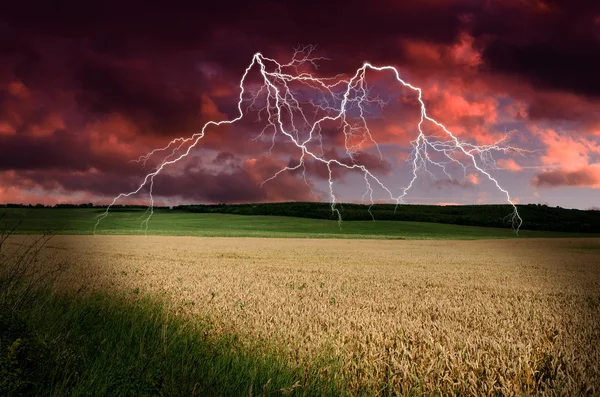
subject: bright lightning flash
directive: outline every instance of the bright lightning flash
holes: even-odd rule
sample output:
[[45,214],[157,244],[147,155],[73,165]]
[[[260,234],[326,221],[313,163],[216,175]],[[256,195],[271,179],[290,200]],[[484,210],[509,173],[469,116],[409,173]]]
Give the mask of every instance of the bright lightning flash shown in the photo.
[[[517,234],[522,221],[515,204],[509,194],[487,170],[495,168],[492,152],[512,152],[522,154],[524,150],[506,145],[508,134],[493,145],[477,145],[460,140],[440,122],[429,116],[422,95],[422,90],[404,81],[394,66],[375,66],[367,62],[350,77],[340,75],[328,78],[316,77],[305,71],[308,65],[317,66],[316,62],[327,58],[311,56],[316,47],[308,46],[296,50],[290,62],[282,64],[259,53],[254,54],[239,83],[238,116],[231,120],[207,122],[200,131],[189,137],[173,139],[167,146],[152,151],[136,160],[145,166],[148,160],[159,155],[163,156],[154,169],[147,174],[137,189],[127,193],[119,194],[98,218],[94,231],[118,200],[135,195],[145,187],[149,190],[150,203],[142,224],[147,230],[149,221],[153,213],[154,199],[152,195],[154,180],[165,168],[184,159],[204,136],[208,127],[234,123],[240,120],[252,109],[258,111],[259,122],[266,115],[266,125],[256,139],[270,135],[272,142],[269,154],[278,138],[293,143],[298,149],[300,157],[296,165],[283,168],[262,183],[268,182],[286,171],[302,170],[306,182],[305,159],[310,158],[325,165],[329,173],[329,191],[331,208],[341,222],[341,213],[336,207],[337,200],[333,186],[332,167],[336,166],[360,172],[364,177],[367,194],[373,206],[373,186],[379,186],[396,205],[403,204],[406,196],[421,172],[432,174],[428,167],[436,167],[452,179],[446,167],[451,164],[461,166],[466,175],[467,168],[471,166],[495,185],[505,195],[514,210],[506,217]],[[365,166],[355,162],[355,154],[364,145],[373,145],[377,150],[381,160],[381,152],[368,127],[365,115],[369,106],[384,106],[385,102],[378,98],[371,97],[365,74],[369,70],[391,73],[398,83],[416,93],[420,109],[420,118],[417,126],[418,134],[411,143],[412,149],[409,161],[412,165],[412,177],[407,186],[400,188],[399,194],[395,194]],[[349,164],[329,157],[323,152],[321,130],[323,123],[338,123],[345,138],[345,149],[349,159]],[[245,88],[249,73],[256,68],[260,74],[262,82],[252,91]],[[442,137],[427,135],[423,129],[427,122],[443,131]],[[302,99],[304,90],[318,90],[317,98]],[[308,121],[306,106],[310,106],[316,118],[312,123]],[[445,161],[436,160],[441,156]]]

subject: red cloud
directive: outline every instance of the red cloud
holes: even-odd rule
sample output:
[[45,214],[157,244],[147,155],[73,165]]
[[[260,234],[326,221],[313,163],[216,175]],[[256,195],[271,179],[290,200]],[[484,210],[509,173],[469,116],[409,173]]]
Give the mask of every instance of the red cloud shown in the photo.
[[532,132],[540,138],[546,147],[546,154],[540,157],[541,162],[545,165],[552,166],[558,166],[564,169],[577,169],[590,165],[592,155],[596,154],[600,154],[600,146],[592,140],[584,137],[575,137],[559,133],[555,130],[550,128],[543,129],[535,127],[531,127]]
[[479,176],[476,174],[468,174],[466,180],[473,185],[475,185],[479,184]]
[[404,52],[404,56],[408,58],[408,63],[414,67],[416,73],[423,75],[433,72],[446,74],[470,72],[482,63],[481,52],[474,47],[475,42],[474,38],[463,31],[452,45],[433,43],[424,39],[418,39],[412,38],[406,39],[402,39],[400,46]]
[[555,170],[541,173],[535,176],[532,180],[532,185],[535,187],[549,187],[568,186],[585,187],[600,188],[600,164],[594,164],[574,170]]
[[243,163],[242,167],[254,183],[258,186],[262,185],[264,192],[264,196],[263,200],[274,201],[290,201],[294,200],[303,201],[313,201],[318,200],[318,196],[311,192],[311,187],[306,185],[300,177],[299,172],[294,174],[289,172],[284,172],[275,178],[263,184],[263,182],[275,175],[280,170],[285,168],[286,164],[275,158],[271,157],[261,156],[262,157],[248,159]]
[[513,159],[501,159],[497,161],[496,160],[497,165],[506,170],[511,171],[521,171],[522,167],[516,163]]

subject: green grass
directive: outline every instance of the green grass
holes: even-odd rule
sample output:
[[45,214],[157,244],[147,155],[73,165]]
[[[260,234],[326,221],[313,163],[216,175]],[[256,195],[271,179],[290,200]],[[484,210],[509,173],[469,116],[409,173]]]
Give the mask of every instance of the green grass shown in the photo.
[[[339,226],[336,220],[332,220],[269,216],[252,216],[220,214],[197,213],[163,210],[157,210],[150,220],[147,231],[148,235],[227,237],[349,238],[410,239],[468,239],[513,238],[518,236],[509,228],[494,228],[423,222],[385,221],[345,221]],[[34,234],[50,230],[54,230],[61,234],[92,234],[97,218],[104,210],[89,208],[62,209],[56,208],[43,208],[41,209],[8,209],[2,222],[8,225],[23,220],[16,232],[26,234]],[[146,211],[133,209],[115,209],[110,211],[108,217],[102,220],[97,230],[97,234],[145,234],[141,224]],[[600,234],[521,230],[518,237],[599,237]]]
[[257,343],[253,348],[243,347],[237,335],[209,336],[210,322],[206,320],[191,320],[168,312],[160,301],[148,297],[133,299],[129,297],[96,293],[88,295],[57,295],[37,289],[29,297],[34,304],[20,306],[16,312],[7,305],[0,305],[0,396],[34,395],[39,396],[239,396],[285,395],[286,389],[294,396],[312,395],[326,395],[337,396],[343,393],[332,380],[319,375],[324,364],[333,370],[336,363],[315,362],[294,367],[289,366],[284,358],[266,345]]

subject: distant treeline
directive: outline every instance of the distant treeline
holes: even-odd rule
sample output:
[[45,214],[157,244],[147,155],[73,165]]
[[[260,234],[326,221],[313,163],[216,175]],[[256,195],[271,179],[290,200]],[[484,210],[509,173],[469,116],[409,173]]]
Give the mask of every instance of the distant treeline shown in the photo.
[[[457,206],[411,205],[378,204],[372,206],[369,214],[369,205],[353,204],[338,204],[336,207],[340,212],[344,221],[361,220],[372,220],[371,213],[375,220],[386,220],[427,222],[490,227],[510,227],[510,215],[513,209],[511,205],[471,205]],[[600,233],[600,211],[568,209],[537,204],[517,205],[520,216],[524,219],[521,229],[573,232],[587,232]],[[224,204],[212,205],[184,205],[173,207],[173,210],[206,213],[221,213],[245,215],[265,215],[290,216],[323,219],[337,219],[337,215],[333,214],[329,203],[299,202],[280,203],[247,204],[231,205]]]
[[[57,204],[53,205],[33,204],[16,204],[11,203],[7,204],[0,204],[0,208],[107,208],[107,205],[95,205],[91,203],[75,204]],[[126,205],[116,204],[111,206],[111,208],[136,209],[145,209],[149,207],[146,205]],[[170,209],[170,207],[164,206],[154,206],[155,209]]]
[[[385,220],[427,222],[490,227],[510,227],[510,217],[512,210],[511,205],[474,205],[452,206],[376,204],[371,207],[369,214],[369,206],[360,204],[337,204],[336,207],[340,212],[344,221],[362,220]],[[523,220],[522,229],[535,230],[600,233],[600,211],[568,209],[537,204],[517,205],[519,213]],[[193,205],[183,205],[172,207],[154,207],[155,209],[204,213],[218,213],[244,215],[263,215],[286,216],[337,220],[337,215],[332,212],[330,203],[304,202],[287,202],[284,203],[234,204]],[[87,204],[57,204],[53,206],[13,204],[2,204],[0,207],[9,208],[106,208],[106,205]],[[147,209],[146,205],[113,205],[113,209]]]

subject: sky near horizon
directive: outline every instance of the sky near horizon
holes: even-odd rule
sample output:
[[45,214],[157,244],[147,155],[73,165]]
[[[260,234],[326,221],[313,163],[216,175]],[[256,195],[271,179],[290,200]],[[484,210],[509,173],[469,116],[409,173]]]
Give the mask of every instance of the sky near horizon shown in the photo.
[[[178,137],[190,137],[208,122],[236,119],[241,77],[257,52],[284,64],[291,59],[298,45],[316,45],[317,68],[304,64],[301,69],[321,78],[343,74],[350,77],[365,63],[394,66],[405,81],[422,89],[427,112],[465,142],[487,146],[508,135],[507,144],[523,149],[523,153],[495,153],[495,167],[485,168],[518,204],[538,203],[578,209],[600,208],[600,6],[594,1],[491,0],[473,1],[313,1],[197,2],[195,6],[151,5],[141,1],[119,2],[110,0],[95,4],[80,1],[16,2],[3,6],[0,24],[0,203],[108,203],[119,194],[135,190],[157,163],[153,157],[146,164],[131,162]],[[280,201],[329,201],[329,171],[319,162],[307,161],[305,169],[286,172],[263,184],[283,167],[296,165],[301,151],[284,140],[259,135],[265,126],[265,114],[251,112],[234,124],[211,127],[186,158],[164,170],[153,183],[155,203],[162,205]],[[412,179],[410,144],[417,136],[420,111],[415,93],[398,83],[390,71],[368,71],[365,77],[373,96],[384,100],[385,106],[370,106],[366,119],[374,142],[360,147],[355,160],[369,169],[397,195]],[[407,203],[438,204],[506,203],[506,197],[487,177],[472,166],[464,170],[449,163],[450,178],[435,167],[419,172],[419,178],[405,197]],[[335,166],[332,171],[337,201],[360,202],[365,196],[364,175]],[[333,123],[322,127],[322,153],[344,162],[346,135]],[[146,188],[124,203],[149,204]],[[298,90],[309,104],[322,95],[305,87]],[[374,188],[374,201],[390,202],[385,190]],[[255,88],[259,73],[255,69],[248,75],[247,90]],[[440,134],[433,125],[426,125],[428,135]]]

